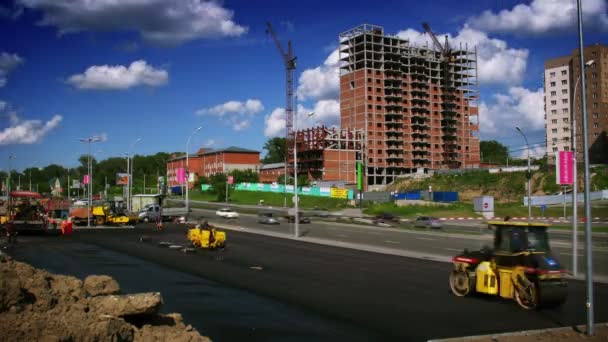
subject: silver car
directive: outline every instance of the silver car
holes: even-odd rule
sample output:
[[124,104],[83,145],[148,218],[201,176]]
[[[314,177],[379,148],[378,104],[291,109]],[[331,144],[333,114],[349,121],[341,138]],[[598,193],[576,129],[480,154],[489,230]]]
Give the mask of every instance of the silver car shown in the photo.
[[440,220],[434,217],[424,216],[419,216],[421,217],[417,217],[414,223],[414,226],[417,227],[428,228],[441,229],[441,224]]
[[263,212],[258,214],[258,223],[267,224],[280,224],[279,220],[275,217],[274,213],[270,212]]

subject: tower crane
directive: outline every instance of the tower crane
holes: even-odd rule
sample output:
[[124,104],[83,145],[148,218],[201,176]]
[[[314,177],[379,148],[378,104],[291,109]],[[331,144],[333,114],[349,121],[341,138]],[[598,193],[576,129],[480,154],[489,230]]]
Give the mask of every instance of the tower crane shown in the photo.
[[282,57],[286,72],[286,105],[285,109],[286,115],[286,139],[288,147],[289,145],[289,140],[293,138],[294,135],[293,128],[294,92],[294,83],[293,85],[294,71],[296,68],[296,62],[297,58],[293,53],[291,41],[288,41],[287,47],[287,51],[284,50],[274,31],[270,22],[266,22],[267,27],[266,31],[273,39]]

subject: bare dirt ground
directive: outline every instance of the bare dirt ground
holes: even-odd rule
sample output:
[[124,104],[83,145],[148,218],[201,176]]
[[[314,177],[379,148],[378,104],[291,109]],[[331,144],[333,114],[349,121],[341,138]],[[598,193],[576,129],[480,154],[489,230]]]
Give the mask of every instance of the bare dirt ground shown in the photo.
[[162,341],[201,342],[210,341],[207,337],[203,337],[192,327],[184,323],[180,314],[175,313],[164,315],[158,313],[163,301],[160,293],[156,292],[121,295],[119,284],[109,276],[89,276],[83,281],[75,277],[52,274],[44,270],[37,269],[25,263],[15,261],[6,256],[0,255],[0,341]]

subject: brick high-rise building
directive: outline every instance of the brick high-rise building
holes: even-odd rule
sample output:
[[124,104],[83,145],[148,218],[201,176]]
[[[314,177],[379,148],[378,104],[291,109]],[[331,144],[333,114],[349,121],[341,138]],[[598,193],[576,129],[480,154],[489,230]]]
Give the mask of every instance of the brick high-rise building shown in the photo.
[[[555,152],[572,149],[572,136],[571,123],[572,115],[576,115],[577,121],[576,133],[577,141],[577,150],[582,151],[583,144],[582,123],[582,82],[580,78],[580,65],[579,50],[575,49],[570,56],[561,57],[545,61],[545,99],[546,139],[548,159],[549,163],[555,163]],[[599,44],[585,47],[584,52],[585,63],[589,65],[585,67],[586,89],[586,106],[588,125],[587,135],[590,153],[589,157],[591,163],[608,163],[608,46]],[[582,155],[577,153],[577,160],[582,162]]]
[[395,180],[398,176],[410,173],[425,172],[430,169],[479,167],[479,138],[474,135],[479,130],[477,102],[478,98],[476,52],[465,46],[454,47],[447,57],[434,48],[415,46],[405,39],[384,34],[383,27],[365,24],[339,34],[340,73],[340,129],[364,131],[363,156],[367,185],[372,188],[388,184]]

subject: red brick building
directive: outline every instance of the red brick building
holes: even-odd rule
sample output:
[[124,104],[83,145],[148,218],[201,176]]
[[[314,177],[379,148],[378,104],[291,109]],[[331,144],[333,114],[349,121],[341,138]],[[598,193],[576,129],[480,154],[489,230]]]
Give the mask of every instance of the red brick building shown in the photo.
[[407,40],[395,36],[385,35],[382,26],[362,25],[339,35],[340,81],[340,128],[348,130],[357,129],[365,131],[363,154],[367,184],[382,186],[390,183],[401,175],[424,172],[433,169],[479,167],[478,106],[476,51],[465,46],[453,47],[448,58],[430,47],[416,47]]
[[[224,149],[206,149],[202,148],[195,154],[189,156],[188,161],[188,168],[190,173],[194,173],[194,181],[198,177],[202,176],[207,177],[219,173],[228,173],[233,170],[245,170],[249,169],[258,172],[260,165],[260,153],[261,152],[232,146]],[[167,161],[167,178],[169,187],[180,185],[177,181],[176,172],[177,168],[186,168],[186,158],[184,154],[183,156],[173,156],[173,158]],[[192,182],[189,186],[192,187]]]
[[261,183],[270,183],[277,182],[278,177],[285,173],[285,163],[272,163],[270,164],[261,165],[259,169],[259,178]]

